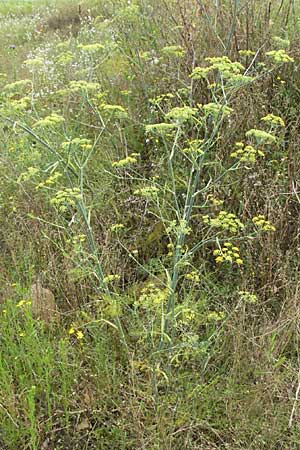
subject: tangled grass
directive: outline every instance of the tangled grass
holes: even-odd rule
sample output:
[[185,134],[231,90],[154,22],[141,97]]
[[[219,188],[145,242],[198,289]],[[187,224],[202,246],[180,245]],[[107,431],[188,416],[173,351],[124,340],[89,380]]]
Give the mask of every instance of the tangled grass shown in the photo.
[[[1,176],[0,242],[1,246],[0,448],[7,449],[217,449],[297,449],[299,432],[299,360],[298,347],[299,237],[298,66],[299,60],[297,10],[291,1],[278,1],[267,7],[263,1],[216,3],[200,1],[168,2],[146,1],[82,2],[79,6],[67,0],[63,2],[15,2],[0,4],[2,42],[0,106]],[[34,297],[39,282],[41,292],[48,292],[58,320],[41,320],[35,305],[47,297]]]

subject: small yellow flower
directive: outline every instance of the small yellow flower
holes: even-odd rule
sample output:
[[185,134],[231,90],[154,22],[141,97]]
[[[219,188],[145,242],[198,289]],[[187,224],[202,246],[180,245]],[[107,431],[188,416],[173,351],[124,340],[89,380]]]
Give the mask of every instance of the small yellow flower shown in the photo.
[[216,249],[212,252],[215,257],[215,261],[217,264],[220,263],[226,262],[226,261],[232,264],[234,263],[238,265],[242,265],[243,261],[240,256],[239,249],[239,248],[234,246],[229,242],[225,242],[223,247],[221,248],[223,249]]
[[73,335],[75,333],[75,329],[71,326],[68,332],[70,334],[68,335]]
[[223,320],[225,316],[225,313],[223,312],[211,311],[207,316],[208,323],[209,322],[217,322]]
[[185,277],[188,280],[196,282],[199,282],[200,280],[199,274],[195,271],[193,271],[191,272],[186,274]]
[[82,340],[84,336],[83,332],[79,330],[78,332],[77,330],[76,336],[78,340]]
[[16,306],[18,307],[16,308],[19,308],[23,306],[25,303],[26,305],[26,301],[24,300],[22,300],[18,302]]
[[117,282],[120,278],[120,275],[114,274],[110,274],[103,278],[103,282],[105,283],[109,283],[112,282],[116,280]]
[[224,259],[223,256],[219,256],[215,259],[216,263],[220,263],[223,262]]
[[117,224],[113,224],[111,227],[111,231],[114,232],[118,231],[125,228],[124,224],[120,223],[115,223]]

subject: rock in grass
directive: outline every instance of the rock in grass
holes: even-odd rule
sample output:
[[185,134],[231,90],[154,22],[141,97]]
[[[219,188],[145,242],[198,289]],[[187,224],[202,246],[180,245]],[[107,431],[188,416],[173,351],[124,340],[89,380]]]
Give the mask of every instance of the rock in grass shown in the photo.
[[57,305],[55,301],[54,294],[49,289],[42,287],[41,282],[38,280],[36,283],[32,284],[31,289],[32,311],[33,317],[43,320],[47,323],[54,322],[59,320],[59,313]]

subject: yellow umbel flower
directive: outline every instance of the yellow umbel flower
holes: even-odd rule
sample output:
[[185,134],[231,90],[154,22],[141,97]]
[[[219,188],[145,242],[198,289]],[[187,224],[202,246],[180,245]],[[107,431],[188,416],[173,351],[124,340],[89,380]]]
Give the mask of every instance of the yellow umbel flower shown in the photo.
[[213,254],[215,258],[215,262],[218,264],[225,262],[229,262],[232,264],[237,264],[238,266],[243,265],[243,261],[241,257],[240,258],[239,248],[235,246],[234,246],[229,242],[225,242],[222,248],[220,248],[213,250]]

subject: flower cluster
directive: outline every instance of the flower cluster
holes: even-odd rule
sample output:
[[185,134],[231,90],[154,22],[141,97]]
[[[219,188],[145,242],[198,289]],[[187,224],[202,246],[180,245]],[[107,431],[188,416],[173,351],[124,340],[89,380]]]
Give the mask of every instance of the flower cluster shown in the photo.
[[41,58],[38,57],[34,58],[28,59],[24,61],[24,65],[30,68],[34,68],[43,66],[44,64],[44,60]]
[[[177,245],[175,247],[173,243],[168,243],[170,244],[167,244],[168,251],[167,256],[171,257],[172,256],[174,255],[174,251],[184,254],[188,252],[188,248],[187,246]],[[185,234],[188,234],[191,230],[189,227],[185,232]],[[169,229],[168,231],[170,232],[171,230]],[[174,231],[173,227],[172,230],[173,231]]]
[[175,107],[168,112],[165,117],[167,119],[180,124],[188,121],[194,118],[197,112],[198,112],[197,108],[193,108],[188,106],[183,106],[185,107]]
[[120,279],[120,275],[116,274],[110,274],[108,275],[103,278],[103,282],[106,283],[110,283],[114,281],[119,281]]
[[101,111],[101,112],[105,113],[118,119],[124,119],[128,118],[128,114],[126,110],[120,105],[116,105],[104,103],[100,104],[99,108]]
[[149,101],[150,104],[156,106],[160,106],[162,102],[168,102],[169,100],[174,98],[174,95],[171,93],[165,93],[153,98],[150,98]]
[[212,194],[208,194],[206,198],[209,203],[213,206],[216,207],[221,206],[224,202],[224,200],[222,200],[216,197]]
[[19,176],[17,180],[18,183],[23,181],[27,181],[33,178],[39,173],[39,169],[35,167],[31,167],[31,166],[25,171],[27,172],[22,172]]
[[257,227],[259,229],[262,231],[276,231],[276,230],[275,226],[271,224],[268,220],[266,220],[264,215],[259,215],[252,218],[252,221]]
[[[75,254],[79,255],[82,253],[83,249],[83,245],[86,240],[86,235],[82,234],[79,234],[74,236],[70,239],[66,239],[66,243],[71,244],[72,248],[72,250]],[[76,269],[74,269],[73,274],[75,273]],[[77,273],[79,274],[79,269]]]
[[195,282],[199,282],[200,281],[200,277],[198,272],[197,271],[193,271],[191,272],[190,272],[185,275],[185,279],[191,281]]
[[64,117],[61,116],[55,113],[51,113],[50,115],[45,117],[45,118],[39,120],[35,123],[33,127],[36,128],[40,128],[51,127],[64,123],[65,121]]
[[284,49],[278,49],[280,50],[275,50],[267,52],[266,55],[270,57],[273,61],[276,64],[280,64],[285,63],[294,62],[294,59],[287,54]]
[[156,286],[153,282],[149,282],[146,287],[141,290],[141,294],[139,298],[135,302],[136,307],[139,307],[145,309],[155,309],[164,305],[167,300],[169,293],[169,288],[162,289]]
[[210,322],[217,322],[223,320],[225,317],[225,313],[223,312],[212,311],[207,314],[207,321]]
[[189,307],[188,306],[180,305],[178,313],[176,315],[176,326],[182,328],[182,326],[189,325],[193,322],[194,322],[197,317],[197,312],[196,310]]
[[251,137],[255,139],[259,144],[271,144],[276,142],[277,138],[271,134],[263,130],[257,129],[250,129],[250,130],[246,132],[246,137]]
[[65,190],[59,191],[56,193],[55,197],[50,200],[51,205],[56,205],[61,212],[62,212],[66,211],[69,206],[75,206],[76,202],[81,199],[81,195],[80,190],[79,188],[66,188]]
[[102,44],[98,43],[93,43],[91,44],[85,44],[87,45],[80,44],[76,47],[79,49],[86,52],[93,53],[97,52],[104,49],[105,48]]
[[288,48],[290,45],[290,40],[281,38],[282,37],[277,36],[273,36],[272,39],[272,40],[276,47],[280,49],[284,48]]
[[223,230],[229,231],[231,233],[236,233],[240,230],[244,229],[244,225],[233,213],[229,213],[225,211],[220,211],[218,215],[214,218],[210,218],[208,215],[204,215],[203,218],[204,223],[208,224],[214,227],[220,228]]
[[88,92],[89,91],[96,91],[100,90],[100,86],[99,83],[92,82],[88,82],[84,80],[79,80],[77,81],[71,81],[69,85],[69,91],[75,93],[84,91]]
[[44,187],[48,187],[53,186],[62,175],[60,172],[55,172],[54,174],[49,177],[44,181],[43,181],[36,185],[35,189],[37,190],[42,188]]
[[248,57],[255,56],[255,52],[251,50],[247,49],[241,49],[243,50],[239,50],[239,55],[243,57]]
[[159,191],[159,190],[157,187],[153,186],[148,186],[141,188],[137,189],[134,191],[134,195],[137,195],[145,198],[149,200],[154,199],[156,198]]
[[215,119],[229,116],[232,113],[233,109],[225,105],[221,105],[214,103],[210,103],[203,105],[203,109],[206,116],[210,116]]
[[234,246],[229,242],[226,242],[221,249],[216,249],[212,252],[215,258],[215,262],[219,264],[219,263],[228,262],[232,264],[234,263],[238,265],[243,265],[243,261],[240,255],[238,247]]
[[254,163],[257,161],[257,157],[263,157],[265,156],[264,152],[258,149],[256,149],[250,145],[246,145],[242,142],[238,142],[234,144],[237,148],[235,151],[230,154],[231,159],[232,158],[238,158],[240,162],[245,162]]
[[11,99],[8,105],[7,104],[8,108],[12,110],[12,112],[19,113],[25,111],[30,105],[31,100],[30,99],[30,98],[26,96],[19,99]]
[[169,233],[175,233],[176,235],[181,234],[187,235],[192,231],[187,222],[185,219],[181,219],[178,221],[174,220],[170,221],[168,227],[166,228],[166,232]]
[[112,233],[113,232],[118,232],[118,231],[123,229],[125,228],[124,224],[120,223],[115,223],[117,224],[113,224],[110,229]]
[[172,243],[168,243],[167,246],[168,251],[167,256],[171,256],[169,257],[173,256],[174,252],[174,244]]
[[84,333],[80,330],[76,329],[74,325],[71,325],[68,331],[68,333],[71,337],[72,336],[76,337],[77,340],[82,340],[84,337]]
[[140,155],[137,153],[131,153],[131,154],[126,157],[126,158],[116,161],[115,160],[112,164],[113,167],[119,168],[123,168],[129,166],[129,165],[137,163],[137,157]]
[[273,114],[269,114],[261,118],[261,122],[262,121],[271,125],[272,126],[276,126],[285,127],[285,123],[283,119],[279,116]]
[[22,91],[25,89],[31,88],[32,84],[32,81],[28,79],[24,79],[22,80],[16,81],[12,83],[8,84],[4,86],[3,91],[6,95],[7,94],[13,95],[21,90]]
[[201,139],[195,139],[188,141],[188,142],[186,147],[182,149],[182,152],[186,154],[190,154],[198,156],[198,155],[202,155],[203,153],[202,145],[204,141]]
[[250,292],[246,291],[239,291],[239,294],[242,301],[246,303],[253,304],[257,303],[258,298],[257,297],[255,294],[251,294]]
[[209,57],[204,59],[211,65],[207,67],[196,67],[193,71],[190,77],[197,80],[198,79],[206,78],[210,72],[216,71],[222,74],[224,79],[228,79],[234,75],[240,74],[244,68],[240,63],[236,62],[232,62],[228,57],[224,56],[225,57]]
[[146,133],[151,133],[156,134],[160,136],[165,136],[173,132],[177,127],[178,126],[174,123],[167,123],[163,122],[161,123],[153,124],[149,124],[145,126],[145,129]]
[[69,149],[72,147],[76,147],[81,149],[85,151],[88,151],[92,149],[92,144],[90,139],[82,138],[75,138],[71,140],[63,142],[61,146],[63,150],[64,149]]
[[[241,63],[232,61],[226,56],[221,57],[209,57],[205,59],[210,65],[207,67],[196,67],[191,74],[191,78],[196,79],[205,79],[207,80],[210,75],[220,76],[223,82],[225,82],[230,85],[237,85],[244,84],[253,79],[250,76],[244,75],[245,68]],[[212,83],[209,87],[214,87],[216,83]]]
[[69,64],[73,61],[74,57],[73,53],[69,51],[65,52],[63,52],[58,55],[56,59],[57,63],[60,64],[65,65]]
[[175,57],[179,58],[184,56],[185,55],[185,51],[181,46],[177,45],[173,45],[171,46],[167,46],[161,49],[161,53],[165,56],[170,57]]

